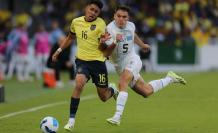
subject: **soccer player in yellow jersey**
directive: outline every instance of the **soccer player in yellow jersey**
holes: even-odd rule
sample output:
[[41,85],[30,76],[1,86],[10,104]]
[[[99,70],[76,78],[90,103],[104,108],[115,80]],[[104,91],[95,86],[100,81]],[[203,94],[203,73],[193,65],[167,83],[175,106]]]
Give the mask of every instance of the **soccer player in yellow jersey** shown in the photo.
[[69,46],[74,38],[76,38],[77,44],[76,62],[76,66],[77,72],[75,80],[75,87],[72,94],[71,98],[70,111],[70,117],[68,122],[64,128],[70,132],[74,126],[75,121],[75,117],[78,107],[80,100],[80,96],[83,90],[84,86],[91,77],[93,82],[96,86],[98,94],[101,100],[104,101],[108,100],[110,97],[114,96],[115,99],[119,92],[113,87],[108,87],[108,75],[105,63],[106,58],[104,57],[103,52],[99,49],[100,43],[100,39],[101,35],[105,32],[106,25],[103,19],[98,17],[100,13],[103,6],[102,2],[99,0],[90,0],[85,9],[85,16],[83,16],[73,19],[70,28],[70,32],[63,43],[61,45],[56,51],[53,55],[53,61],[56,61],[58,57],[62,50]]

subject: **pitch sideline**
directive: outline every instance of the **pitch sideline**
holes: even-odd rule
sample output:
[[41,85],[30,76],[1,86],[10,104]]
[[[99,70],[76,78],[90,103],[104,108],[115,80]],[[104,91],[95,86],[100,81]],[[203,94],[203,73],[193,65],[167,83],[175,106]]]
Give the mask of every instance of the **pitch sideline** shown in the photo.
[[[57,102],[43,105],[34,107],[32,108],[27,109],[11,113],[1,116],[0,115],[0,120],[2,119],[11,117],[26,113],[31,112],[37,111],[42,109],[56,106],[68,103],[67,101],[60,101],[62,102]],[[87,96],[81,97],[81,101],[83,101],[95,98],[97,96],[93,95],[89,95]]]

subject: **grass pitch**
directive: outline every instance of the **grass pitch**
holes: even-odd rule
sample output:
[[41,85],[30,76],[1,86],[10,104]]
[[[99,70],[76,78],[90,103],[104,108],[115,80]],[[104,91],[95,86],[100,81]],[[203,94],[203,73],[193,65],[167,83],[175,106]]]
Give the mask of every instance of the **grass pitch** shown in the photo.
[[[88,99],[81,100],[77,116],[74,132],[77,133],[156,133],[218,133],[218,128],[217,124],[218,120],[218,87],[217,82],[218,76],[218,72],[207,72],[203,73],[180,73],[189,83],[185,86],[173,84],[146,99],[138,95],[130,89],[128,90],[129,96],[120,127],[109,125],[106,121],[106,119],[114,114],[115,108],[115,101],[111,99],[105,103],[102,102],[98,99],[95,87],[90,81],[85,87],[82,97],[92,96]],[[0,133],[40,133],[39,124],[42,118],[46,116],[54,116],[59,122],[59,133],[65,133],[63,127],[68,119],[69,111],[69,105],[72,88],[71,86],[67,85],[67,74],[62,74],[66,86],[62,89],[42,89],[42,81],[20,83],[15,80],[1,82],[4,84],[6,93],[6,103],[0,103]],[[157,73],[142,73],[142,75],[146,81],[163,77],[166,73],[155,74]],[[110,80],[117,83],[118,79],[118,76],[114,74],[109,74]]]

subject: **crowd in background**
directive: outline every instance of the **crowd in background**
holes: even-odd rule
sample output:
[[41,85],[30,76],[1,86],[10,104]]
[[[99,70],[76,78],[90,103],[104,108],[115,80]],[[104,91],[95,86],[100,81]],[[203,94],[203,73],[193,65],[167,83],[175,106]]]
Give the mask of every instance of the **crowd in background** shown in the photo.
[[[195,44],[200,47],[204,45],[213,45],[218,44],[218,0],[102,0],[104,7],[101,15],[108,24],[113,18],[113,12],[118,3],[127,5],[131,7],[131,19],[136,25],[137,32],[144,41],[148,41],[148,39],[154,40],[158,42],[163,42],[168,45],[183,45],[187,43]],[[63,32],[67,34],[72,19],[83,14],[83,8],[87,1],[65,0],[18,0],[20,1],[12,0],[0,0],[1,3],[0,8],[0,62],[5,62],[7,60],[13,61],[12,56],[17,57],[21,56],[22,57],[28,52],[28,47],[32,45],[37,51],[36,43],[34,43],[35,38],[40,37],[39,32],[43,33],[42,37],[47,37],[48,40],[44,42],[47,46],[47,50],[43,51],[43,60],[47,59],[49,51],[52,46],[52,42],[48,39],[52,29],[51,24],[54,19],[60,23],[60,27]],[[28,76],[28,72],[26,74],[22,71],[28,71],[25,67],[27,62],[26,58],[20,58],[23,60],[18,63],[14,63],[17,68],[24,76],[18,76],[19,80],[29,79]],[[12,74],[12,69],[9,62],[7,65],[8,79]],[[23,46],[17,46],[16,40],[20,37],[23,42]],[[5,70],[5,66],[1,64],[0,69]],[[39,52],[35,52],[35,56],[39,55]],[[42,71],[42,67],[35,71]],[[16,36],[16,34],[22,34],[22,36]],[[15,47],[17,53],[14,55]],[[40,78],[40,74],[36,77]]]

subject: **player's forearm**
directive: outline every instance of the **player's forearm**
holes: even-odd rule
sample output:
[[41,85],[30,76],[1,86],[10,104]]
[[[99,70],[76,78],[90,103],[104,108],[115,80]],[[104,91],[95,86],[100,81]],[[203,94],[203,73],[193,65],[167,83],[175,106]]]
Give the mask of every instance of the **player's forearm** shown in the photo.
[[114,43],[110,45],[103,51],[105,57],[109,57],[112,53],[114,49],[116,46],[116,44]]
[[134,41],[138,46],[143,47],[144,43],[135,32]]
[[100,44],[98,48],[99,50],[103,52],[107,47],[105,43],[100,42]]
[[73,38],[74,37],[70,34],[64,39],[65,40],[61,43],[60,48],[63,50],[71,45]]
[[73,36],[69,35],[72,33],[70,33],[64,40],[61,44],[60,46],[55,52],[52,56],[52,61],[57,61],[58,59],[59,54],[72,43]]

